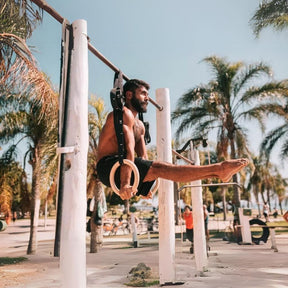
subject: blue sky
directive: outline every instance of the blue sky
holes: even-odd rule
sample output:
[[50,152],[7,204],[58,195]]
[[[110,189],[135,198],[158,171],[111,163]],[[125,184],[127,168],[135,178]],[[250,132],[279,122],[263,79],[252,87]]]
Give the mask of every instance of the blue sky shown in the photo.
[[[138,0],[84,0],[80,1],[72,0],[46,0],[50,5],[71,23],[78,19],[86,19],[88,28],[88,34],[91,40],[91,44],[130,78],[140,78],[151,84],[150,96],[155,99],[155,89],[160,88],[170,88],[171,108],[175,107],[177,99],[189,89],[201,83],[207,83],[211,78],[211,72],[206,64],[200,61],[205,57],[213,55],[224,57],[229,61],[243,61],[248,64],[262,61],[270,65],[274,72],[274,79],[280,80],[288,77],[288,30],[281,32],[276,32],[270,29],[265,29],[257,40],[254,35],[248,22],[259,5],[260,0],[155,0],[142,1]],[[61,25],[45,12],[43,23],[37,28],[28,43],[36,48],[34,54],[42,70],[51,77],[52,82],[58,86],[60,76],[60,53]],[[109,92],[112,87],[114,72],[89,52],[89,91],[105,100],[107,110],[111,110]],[[257,126],[251,124],[251,141],[255,153],[262,137]],[[155,107],[150,104],[148,113],[144,118],[150,121],[153,145],[156,141],[156,132],[151,123],[155,122]],[[269,119],[269,128],[273,127],[277,122]],[[274,161],[279,161],[275,151]]]

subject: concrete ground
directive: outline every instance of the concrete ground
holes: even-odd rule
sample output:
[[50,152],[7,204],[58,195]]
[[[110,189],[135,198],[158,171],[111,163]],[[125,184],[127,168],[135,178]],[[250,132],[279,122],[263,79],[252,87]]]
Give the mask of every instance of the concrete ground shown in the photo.
[[[176,239],[176,263],[175,267],[176,273],[175,283],[180,287],[192,287],[251,288],[261,287],[270,288],[281,288],[288,287],[288,234],[276,235],[278,252],[272,250],[270,240],[262,245],[239,245],[235,243],[229,243],[220,239],[210,239],[211,248],[208,259],[208,271],[201,275],[196,271],[194,255],[189,253],[190,244]],[[43,288],[61,287],[59,263],[59,258],[53,257],[53,240],[55,232],[54,220],[49,219],[48,224],[44,229],[43,220],[40,221],[38,236],[38,246],[37,255],[27,256],[26,252],[29,236],[29,220],[19,220],[9,225],[5,231],[0,232],[0,257],[18,257],[23,256],[29,259],[25,262],[0,267],[0,287]],[[87,253],[87,287],[108,288],[128,287],[124,284],[130,281],[127,277],[130,270],[141,262],[152,268],[154,275],[158,278],[158,245],[157,240],[139,239],[139,248],[131,248],[132,239],[117,237],[115,238],[105,238],[104,244],[100,252],[95,254]],[[167,287],[175,287],[177,285],[164,285]],[[227,225],[220,222],[216,225]],[[158,284],[150,287],[159,287]],[[87,240],[89,239],[89,234],[87,234]],[[89,246],[87,241],[87,252]]]

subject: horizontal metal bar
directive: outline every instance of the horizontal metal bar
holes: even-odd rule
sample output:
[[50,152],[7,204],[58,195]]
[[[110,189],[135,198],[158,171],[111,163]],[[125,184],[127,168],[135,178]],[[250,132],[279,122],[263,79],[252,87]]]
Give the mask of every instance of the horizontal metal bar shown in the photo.
[[241,189],[243,189],[243,186],[235,182],[228,182],[226,183],[214,183],[208,184],[192,185],[194,184],[188,185],[184,185],[180,187],[177,191],[177,192],[181,192],[182,190],[186,188],[197,187],[204,187],[221,186],[227,186],[232,185],[236,186]]
[[[49,5],[48,5],[46,1],[40,0],[30,0],[34,3],[49,14],[60,23],[62,24],[64,22],[65,18],[60,15],[56,10]],[[99,52],[96,48],[92,46],[92,44],[88,42],[88,50],[98,58],[115,72],[121,71],[115,66],[115,65],[106,58],[105,58],[103,54]],[[163,107],[158,104],[152,99],[149,96],[149,102],[155,106],[159,111],[163,111]],[[122,73],[123,77],[124,80],[128,81],[129,79],[126,75]],[[88,39],[89,41],[89,37],[87,37]]]

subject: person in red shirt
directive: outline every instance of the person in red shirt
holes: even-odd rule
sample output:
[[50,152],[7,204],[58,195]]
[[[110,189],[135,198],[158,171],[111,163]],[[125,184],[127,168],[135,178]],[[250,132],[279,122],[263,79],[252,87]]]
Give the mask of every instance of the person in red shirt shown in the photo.
[[284,220],[288,222],[288,212],[287,210],[283,216]]
[[184,209],[183,218],[185,220],[186,232],[186,236],[187,238],[191,243],[190,253],[193,253],[193,219],[192,210],[190,206],[186,205]]

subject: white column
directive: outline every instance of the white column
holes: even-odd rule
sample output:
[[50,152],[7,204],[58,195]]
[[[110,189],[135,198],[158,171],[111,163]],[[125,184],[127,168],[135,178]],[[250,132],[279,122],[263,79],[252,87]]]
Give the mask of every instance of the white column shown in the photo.
[[61,233],[60,256],[60,267],[62,279],[62,287],[73,288],[86,287],[86,186],[87,164],[88,140],[88,54],[87,31],[87,23],[83,20],[78,20],[72,23],[74,41],[71,62],[71,70],[70,79],[68,79],[69,87],[67,121],[66,141],[65,147],[75,147],[74,152],[65,154],[65,169],[64,178],[63,207]]
[[252,244],[252,240],[250,227],[249,216],[246,216],[243,214],[244,210],[243,208],[238,208],[239,218],[241,226],[240,225],[241,229],[242,243],[248,244]]
[[[174,212],[174,203],[173,182],[161,178],[160,183],[158,196],[159,200],[159,266],[160,286],[168,282],[174,282],[176,277],[175,268],[175,235]],[[171,131],[170,112],[170,102],[169,89],[165,88],[160,88],[156,90],[156,100],[159,105],[163,107],[162,111],[157,110],[156,116],[157,128],[157,158],[158,160],[172,163]]]
[[[201,273],[207,271],[207,255],[206,242],[204,222],[203,205],[202,193],[201,180],[198,180],[191,182],[191,185],[197,185],[197,187],[191,187],[193,215],[193,222],[194,244],[194,251],[196,266],[197,271]],[[199,151],[194,148],[191,140],[191,160],[193,160],[196,165],[200,165]]]

